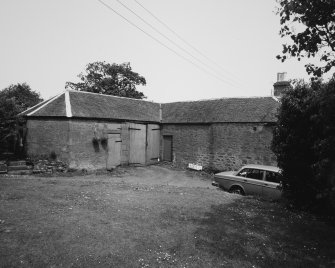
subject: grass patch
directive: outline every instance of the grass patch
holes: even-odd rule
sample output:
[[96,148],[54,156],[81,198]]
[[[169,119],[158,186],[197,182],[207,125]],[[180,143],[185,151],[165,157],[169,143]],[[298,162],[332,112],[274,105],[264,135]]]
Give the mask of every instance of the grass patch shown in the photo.
[[[205,182],[203,177],[197,177],[193,174],[170,170],[163,167],[157,168],[135,168],[118,176],[111,174],[53,178],[25,177],[21,179],[0,178],[0,240],[0,267],[203,267],[333,267],[335,263],[335,229],[333,225],[318,220],[311,216],[286,210],[278,203],[264,202],[254,198],[237,196],[209,187],[200,187],[201,182],[210,185],[210,181]],[[199,187],[187,187],[182,180],[193,180]],[[180,176],[179,186],[173,178]],[[166,178],[170,178],[171,186],[165,183]]]

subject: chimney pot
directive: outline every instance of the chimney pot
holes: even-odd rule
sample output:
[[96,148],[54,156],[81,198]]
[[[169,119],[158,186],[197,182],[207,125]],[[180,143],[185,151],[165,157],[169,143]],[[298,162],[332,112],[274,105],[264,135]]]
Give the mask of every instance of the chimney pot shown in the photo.
[[285,72],[280,72],[282,73],[277,73],[277,82],[273,84],[274,88],[274,96],[278,98],[280,98],[287,89],[288,91],[291,87],[290,82],[286,80],[286,77],[287,73]]
[[279,72],[281,73],[277,73],[277,82],[286,81],[286,78],[287,72]]

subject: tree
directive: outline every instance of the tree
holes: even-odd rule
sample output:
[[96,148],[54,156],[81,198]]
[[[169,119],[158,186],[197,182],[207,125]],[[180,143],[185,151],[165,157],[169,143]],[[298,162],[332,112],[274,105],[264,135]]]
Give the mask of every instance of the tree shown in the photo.
[[274,135],[272,143],[272,148],[277,157],[278,165],[283,171],[283,176],[288,179],[284,184],[284,190],[287,196],[298,205],[307,206],[318,204],[320,200],[330,200],[335,201],[335,104],[335,78],[324,84],[319,80],[308,84],[302,81],[296,83],[293,89],[286,92],[281,100],[282,103],[279,111],[277,124],[274,130]]
[[281,37],[290,37],[293,43],[283,45],[282,55],[276,57],[284,62],[289,56],[296,57],[300,61],[301,58],[308,57],[308,58],[318,56],[320,57],[320,67],[310,63],[305,65],[306,70],[308,74],[312,74],[314,79],[321,76],[331,70],[335,65],[335,0],[278,0],[279,6],[277,14],[279,14],[281,27],[280,33]]
[[23,84],[12,85],[0,91],[0,151],[3,152],[10,150],[11,151],[15,151],[16,143],[18,140],[18,135],[23,136],[23,134],[18,132],[18,123],[22,122],[22,118],[18,117],[18,114],[42,101],[40,95],[32,90],[26,83],[21,83]]
[[86,91],[95,93],[99,93],[117,96],[133,98],[137,99],[141,99],[145,98],[144,94],[136,90],[136,85],[146,85],[146,81],[144,77],[135,72],[133,72],[130,66],[130,63],[114,64],[116,63],[111,64],[104,62],[95,62],[91,63],[86,66],[86,73],[81,73],[77,76],[83,81],[78,83],[67,82],[65,87],[81,91]]

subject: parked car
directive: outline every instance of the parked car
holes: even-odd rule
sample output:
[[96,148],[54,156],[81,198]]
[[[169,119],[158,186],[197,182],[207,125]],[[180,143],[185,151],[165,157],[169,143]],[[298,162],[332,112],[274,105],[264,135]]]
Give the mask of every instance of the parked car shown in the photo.
[[218,173],[214,175],[214,180],[212,185],[217,186],[232,193],[235,193],[243,195],[259,195],[268,199],[278,199],[281,197],[282,189],[282,182],[283,178],[278,167],[271,166],[257,165],[247,165],[236,171],[230,171]]

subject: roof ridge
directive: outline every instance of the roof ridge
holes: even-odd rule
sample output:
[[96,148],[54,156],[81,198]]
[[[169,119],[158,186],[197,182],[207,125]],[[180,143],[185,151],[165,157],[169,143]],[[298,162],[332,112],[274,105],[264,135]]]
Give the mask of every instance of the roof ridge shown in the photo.
[[280,102],[279,98],[277,98],[277,97],[273,95],[271,96],[276,102]]
[[72,111],[70,99],[69,91],[65,91],[65,104],[66,116],[68,117],[72,117]]
[[160,104],[157,102],[151,101],[140,99],[138,99],[126,97],[117,96],[105,94],[100,93],[96,93],[84,91],[74,90],[67,89],[67,91],[77,93],[92,94],[94,95],[105,96],[117,98],[127,99],[131,100],[142,101],[146,102]]
[[239,99],[262,99],[269,98],[273,99],[272,96],[243,96],[239,97],[227,97],[217,98],[203,99],[197,100],[179,101],[174,102],[160,103],[163,104],[182,103],[202,102],[218,100]]

